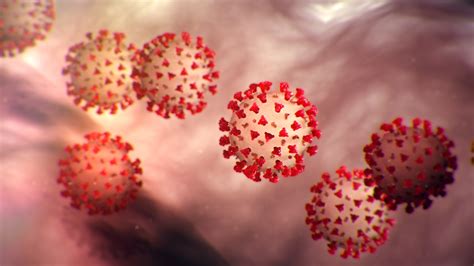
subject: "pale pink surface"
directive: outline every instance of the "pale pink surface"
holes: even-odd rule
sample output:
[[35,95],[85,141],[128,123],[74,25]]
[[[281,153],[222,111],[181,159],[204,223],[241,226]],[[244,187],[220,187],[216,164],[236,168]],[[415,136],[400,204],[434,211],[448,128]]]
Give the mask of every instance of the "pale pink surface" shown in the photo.
[[[136,265],[154,261],[155,265],[352,265],[472,265],[474,244],[473,167],[470,163],[470,145],[474,137],[474,7],[465,1],[449,4],[438,4],[444,1],[397,1],[370,9],[372,1],[353,1],[349,7],[319,6],[317,1],[88,1],[68,0],[58,3],[56,21],[48,38],[16,58],[0,60],[1,118],[0,181],[0,265]],[[304,204],[310,197],[309,188],[324,171],[332,172],[342,164],[352,167],[365,167],[362,149],[381,122],[390,121],[397,116],[425,118],[446,129],[446,134],[455,141],[459,165],[455,183],[447,187],[448,197],[435,199],[429,211],[418,210],[412,215],[397,213],[398,222],[387,243],[373,255],[364,256],[358,261],[341,259],[326,253],[325,241],[313,242],[304,221]],[[85,33],[103,28],[126,33],[128,40],[139,45],[164,31],[179,32],[185,30],[203,36],[205,41],[217,54],[217,67],[221,72],[218,95],[207,98],[208,106],[202,113],[182,121],[175,119],[165,120],[145,110],[145,103],[141,102],[113,116],[86,113],[75,106],[66,94],[65,78],[60,75],[68,47],[84,38]],[[232,171],[233,161],[222,158],[217,122],[221,116],[228,117],[227,103],[235,92],[246,88],[251,83],[264,80],[287,81],[293,86],[305,88],[307,97],[321,109],[318,118],[324,136],[318,142],[319,154],[306,160],[306,173],[275,185],[267,182],[255,183]],[[56,183],[57,169],[56,162],[66,144],[83,141],[83,134],[98,130],[120,135],[134,146],[133,156],[142,160],[144,186],[142,196],[128,211],[109,217],[91,217],[70,208],[67,201],[59,196],[60,187]]]

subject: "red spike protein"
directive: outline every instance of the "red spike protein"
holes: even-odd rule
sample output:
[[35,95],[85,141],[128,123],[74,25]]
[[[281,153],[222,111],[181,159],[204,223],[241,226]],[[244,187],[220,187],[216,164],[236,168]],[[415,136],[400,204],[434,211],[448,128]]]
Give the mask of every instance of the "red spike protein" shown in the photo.
[[342,250],[340,256],[344,258],[350,257],[359,258],[360,253],[368,252],[372,253],[375,252],[377,247],[385,243],[388,237],[388,234],[395,222],[383,202],[376,200],[372,195],[374,189],[363,184],[365,176],[362,170],[353,170],[352,173],[343,166],[336,171],[337,177],[332,179],[329,173],[323,173],[322,176],[323,181],[319,182],[310,188],[314,194],[310,202],[306,204],[305,208],[307,213],[306,223],[310,228],[314,241],[323,238],[328,241],[328,253],[335,254],[338,249]]
[[392,123],[382,124],[380,132],[372,135],[372,142],[364,147],[365,159],[369,166],[365,171],[373,177],[366,180],[366,184],[370,186],[375,185],[374,196],[387,203],[390,209],[395,210],[399,204],[407,203],[406,212],[410,213],[414,211],[414,207],[422,205],[424,209],[429,208],[432,202],[429,196],[446,196],[445,186],[454,182],[453,174],[457,167],[457,160],[450,150],[455,144],[445,136],[443,128],[438,128],[433,132],[431,124],[428,120],[414,119],[412,127],[404,126],[402,118],[397,118]]
[[36,41],[45,39],[46,34],[50,31],[53,22],[55,18],[55,9],[53,0],[2,0],[0,3],[0,57],[13,56],[24,51],[27,47],[31,47],[35,45]]
[[85,136],[87,142],[83,144],[76,144],[71,146],[67,146],[65,150],[67,154],[65,158],[59,160],[60,173],[57,181],[64,186],[65,190],[62,192],[62,196],[71,198],[71,206],[78,209],[85,207],[91,215],[96,214],[109,214],[125,208],[129,203],[135,199],[139,188],[143,183],[138,179],[142,172],[139,158],[133,161],[128,157],[128,153],[133,149],[129,143],[123,142],[120,136],[112,138],[109,133],[90,133]]
[[321,135],[316,118],[317,109],[304,95],[303,89],[297,88],[295,93],[290,90],[288,83],[280,83],[280,91],[270,92],[272,83],[267,81],[256,84],[251,84],[248,90],[235,93],[234,99],[229,102],[228,107],[233,113],[230,122],[221,117],[218,128],[226,134],[219,139],[220,146],[227,147],[223,153],[225,158],[236,157],[237,161],[234,167],[235,172],[243,172],[249,179],[259,182],[262,177],[276,184],[280,175],[284,177],[295,176],[303,172],[304,168],[304,152],[311,156],[316,154],[317,146],[312,144],[315,137],[319,139]]
[[184,119],[186,111],[192,114],[196,114],[202,111],[206,105],[204,98],[206,93],[210,92],[213,96],[217,91],[217,86],[213,82],[219,78],[219,72],[214,71],[215,61],[215,52],[206,46],[201,37],[197,37],[195,42],[187,32],[183,32],[179,37],[171,33],[166,33],[157,37],[145,44],[143,48],[136,57],[138,65],[134,70],[133,76],[135,80],[134,87],[139,99],[147,96],[148,100],[148,110],[157,114],[165,118],[169,118],[171,113],[180,119]]
[[132,91],[132,85],[133,81],[131,75],[133,66],[132,59],[136,51],[134,44],[125,44],[125,35],[122,33],[113,33],[112,35],[106,30],[101,30],[95,37],[90,32],[86,35],[88,41],[79,43],[71,47],[66,57],[67,65],[63,70],[63,75],[70,75],[70,81],[67,85],[68,89],[68,95],[73,96],[75,105],[82,105],[82,108],[86,111],[90,108],[96,107],[98,114],[102,114],[104,111],[109,110],[111,114],[116,113],[119,107],[124,110],[134,102],[131,97]]

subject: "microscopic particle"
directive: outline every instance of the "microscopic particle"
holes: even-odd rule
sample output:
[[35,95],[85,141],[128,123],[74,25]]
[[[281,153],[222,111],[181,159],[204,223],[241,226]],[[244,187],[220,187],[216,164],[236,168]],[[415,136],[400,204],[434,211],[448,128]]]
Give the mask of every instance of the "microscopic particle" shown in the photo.
[[136,59],[137,65],[134,69],[133,76],[135,80],[134,89],[139,99],[146,96],[148,99],[148,105],[147,110],[165,118],[169,118],[171,114],[180,119],[185,119],[185,111],[193,115],[201,112],[206,106],[205,96],[209,91],[213,96],[217,91],[217,86],[214,82],[219,78],[219,71],[214,71],[215,63],[215,52],[204,44],[202,37],[197,37],[195,41],[188,32],[183,32],[179,37],[172,33],[167,33],[158,36],[149,42],[145,44]]
[[115,33],[111,34],[106,30],[102,30],[95,36],[91,33],[86,34],[87,42],[81,42],[71,47],[70,48],[66,57],[67,66],[63,69],[63,75],[70,76],[70,82],[67,83],[67,93],[74,98],[74,103],[81,106],[86,111],[90,108],[96,108],[98,115],[108,110],[112,114],[116,113],[119,107],[124,110],[134,102],[131,96],[133,92],[133,81],[131,77],[133,66],[132,57],[135,56],[136,50],[134,44],[125,44],[125,35],[122,33]]
[[0,3],[0,57],[12,57],[23,52],[26,48],[34,46],[37,41],[45,39],[46,34],[50,31],[53,22],[55,18],[55,9],[53,0],[2,0]]
[[336,171],[337,175],[334,179],[329,173],[322,173],[322,180],[310,188],[313,195],[311,201],[304,206],[307,213],[306,224],[309,226],[313,240],[324,239],[328,241],[328,250],[330,254],[335,254],[338,250],[341,250],[340,256],[344,258],[350,257],[359,258],[360,254],[366,252],[374,253],[378,247],[386,242],[389,232],[395,223],[395,220],[391,217],[391,213],[383,202],[377,200],[372,196],[373,192],[373,187],[368,187],[363,184],[366,177],[363,170],[356,169],[351,172],[347,170],[344,165]]
[[474,165],[474,140],[471,145],[471,164]]
[[133,148],[129,143],[123,142],[120,136],[111,137],[109,133],[101,133],[93,132],[85,136],[87,142],[82,144],[76,144],[66,147],[66,156],[58,161],[60,172],[57,181],[64,186],[64,190],[60,193],[65,197],[71,198],[71,206],[78,209],[84,208],[87,209],[89,214],[110,214],[125,208],[129,203],[135,199],[139,188],[142,184],[138,177],[142,174],[139,158],[133,161],[129,158],[128,154]]
[[453,174],[457,167],[457,160],[450,150],[455,144],[444,133],[444,129],[439,127],[433,130],[430,121],[414,118],[411,127],[404,125],[402,118],[397,118],[391,123],[385,123],[380,127],[381,131],[372,135],[370,144],[364,146],[365,159],[369,166],[365,171],[373,177],[366,180],[366,185],[375,186],[374,193],[375,198],[383,200],[388,205],[390,209],[395,210],[399,204],[406,203],[406,212],[410,213],[420,205],[425,209],[429,208],[432,202],[429,196],[446,196],[445,186],[454,182]]
[[317,146],[312,144],[315,138],[321,138],[321,132],[318,128],[318,123],[316,119],[317,109],[304,95],[304,90],[299,88],[294,93],[289,89],[289,85],[284,82],[280,83],[279,90],[270,92],[273,83],[266,81],[258,84],[251,84],[247,90],[235,93],[233,99],[229,102],[228,107],[233,113],[229,122],[222,117],[219,122],[219,129],[226,133],[219,139],[219,144],[224,147],[223,156],[228,159],[232,156],[236,157],[237,161],[234,167],[235,172],[244,173],[246,177],[254,181],[261,181],[262,177],[274,183],[278,182],[279,175],[285,177],[298,175],[304,171],[304,152],[311,156],[317,154]]

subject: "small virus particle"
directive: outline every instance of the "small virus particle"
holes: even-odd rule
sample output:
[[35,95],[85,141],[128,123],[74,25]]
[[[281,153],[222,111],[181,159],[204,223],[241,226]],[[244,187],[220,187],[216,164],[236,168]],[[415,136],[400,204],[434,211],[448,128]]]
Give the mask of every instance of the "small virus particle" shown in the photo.
[[457,167],[457,160],[450,150],[455,144],[445,136],[443,129],[438,127],[433,132],[430,121],[414,118],[412,127],[408,127],[403,124],[402,118],[397,118],[391,123],[382,124],[380,133],[373,134],[371,138],[372,142],[364,147],[365,159],[370,167],[365,171],[373,177],[366,180],[366,185],[375,186],[374,194],[375,198],[382,200],[388,205],[390,209],[395,210],[399,204],[407,203],[406,212],[410,213],[414,211],[414,207],[422,205],[424,209],[429,208],[432,202],[430,196],[446,196],[445,186],[454,182],[453,174]]
[[127,45],[124,41],[125,37],[124,33],[115,33],[111,34],[106,30],[102,30],[94,37],[91,32],[86,35],[88,41],[79,43],[70,48],[66,57],[67,66],[63,70],[63,75],[70,75],[70,82],[67,83],[68,91],[68,95],[72,96],[76,105],[82,105],[83,110],[87,111],[89,108],[96,107],[98,114],[102,114],[105,110],[109,110],[111,114],[116,113],[119,107],[124,110],[134,102],[131,97],[132,91],[133,81],[131,77],[133,66],[132,57],[135,55],[136,49],[132,43]]
[[314,241],[323,238],[328,241],[328,250],[330,254],[335,254],[339,248],[343,251],[339,255],[344,258],[350,257],[358,258],[361,253],[368,252],[372,253],[387,240],[389,231],[395,223],[395,220],[390,216],[390,212],[382,202],[377,200],[372,196],[373,192],[373,188],[364,185],[365,173],[361,170],[353,170],[352,173],[343,166],[336,171],[337,177],[332,179],[329,173],[323,173],[322,176],[323,181],[319,182],[310,188],[314,194],[310,202],[306,204],[305,208],[307,213],[306,223],[310,228]]
[[219,72],[214,71],[215,61],[215,52],[206,46],[201,37],[197,37],[195,42],[187,32],[183,32],[180,37],[170,33],[163,34],[146,43],[136,58],[138,65],[134,70],[132,76],[135,78],[134,89],[139,99],[145,96],[148,98],[148,111],[153,112],[165,118],[169,118],[171,113],[180,119],[185,119],[185,111],[195,114],[199,113],[205,108],[206,104],[204,97],[208,91],[213,95],[217,92],[217,86],[213,82],[219,78]]
[[139,188],[143,183],[138,179],[142,172],[139,159],[132,161],[128,156],[128,152],[133,149],[130,144],[122,141],[121,137],[117,136],[113,139],[109,133],[94,133],[86,134],[87,143],[81,144],[76,144],[71,146],[67,146],[65,150],[67,154],[65,158],[59,160],[60,173],[57,181],[64,186],[65,190],[62,191],[62,196],[71,198],[71,206],[80,209],[85,207],[91,215],[96,214],[109,214],[125,208],[131,201],[135,199]]
[[54,0],[2,0],[0,3],[0,57],[14,56],[24,51],[27,47],[31,47],[35,45],[36,41],[45,39],[45,35],[50,31],[55,15]]
[[287,83],[280,83],[280,91],[269,92],[273,83],[267,81],[256,84],[251,84],[247,91],[234,93],[234,99],[229,102],[228,107],[233,113],[230,122],[221,117],[218,128],[226,134],[219,139],[219,144],[224,147],[228,146],[223,152],[223,156],[228,159],[232,156],[236,157],[237,161],[234,167],[235,172],[242,172],[250,179],[257,182],[261,181],[262,177],[274,183],[278,182],[279,175],[285,177],[299,175],[304,169],[304,152],[311,156],[317,153],[317,145],[312,146],[314,138],[320,138],[321,133],[318,129],[318,123],[316,119],[317,109],[304,95],[303,89],[297,88],[295,93],[290,90]]
[[474,165],[474,140],[471,145],[471,152],[472,156],[471,159],[471,164]]

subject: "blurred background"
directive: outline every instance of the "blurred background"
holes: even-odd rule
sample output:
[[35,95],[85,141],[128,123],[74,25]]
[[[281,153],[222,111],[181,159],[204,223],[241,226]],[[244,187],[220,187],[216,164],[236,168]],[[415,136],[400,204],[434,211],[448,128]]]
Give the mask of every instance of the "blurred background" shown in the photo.
[[[365,0],[326,1],[320,0],[237,0],[57,0],[56,19],[46,39],[14,58],[0,58],[0,146],[0,265],[234,265],[238,266],[387,265],[465,266],[474,264],[474,191],[470,149],[474,136],[474,5],[473,1]],[[442,126],[454,141],[459,167],[455,175],[456,181],[447,188],[448,197],[435,199],[431,208],[408,215],[401,210],[396,214],[397,222],[386,243],[375,254],[363,256],[360,260],[344,259],[327,254],[325,241],[313,241],[305,222],[304,204],[310,199],[309,187],[318,181],[322,171],[333,171],[343,164],[350,168],[365,167],[362,148],[382,122],[387,122],[401,115],[406,121],[419,117],[431,120],[435,126]],[[222,74],[218,82],[219,92],[215,97],[207,96],[208,106],[202,113],[183,120],[164,119],[146,111],[144,101],[114,115],[96,115],[93,110],[86,112],[75,106],[66,94],[66,78],[61,75],[68,47],[85,39],[85,33],[104,29],[125,32],[129,41],[139,45],[162,33],[188,31],[194,36],[200,35],[217,54],[217,68]],[[323,136],[318,142],[319,154],[306,160],[307,166],[304,174],[272,184],[267,182],[255,183],[232,171],[234,161],[222,159],[217,120],[230,115],[225,106],[236,91],[245,89],[250,83],[264,80],[289,82],[291,87],[305,88],[307,97],[321,110],[318,116]],[[69,207],[69,201],[59,196],[57,161],[67,143],[83,142],[83,135],[92,131],[107,131],[120,135],[135,147],[131,157],[142,159],[144,185],[138,200],[125,211],[107,217],[92,217]]]

